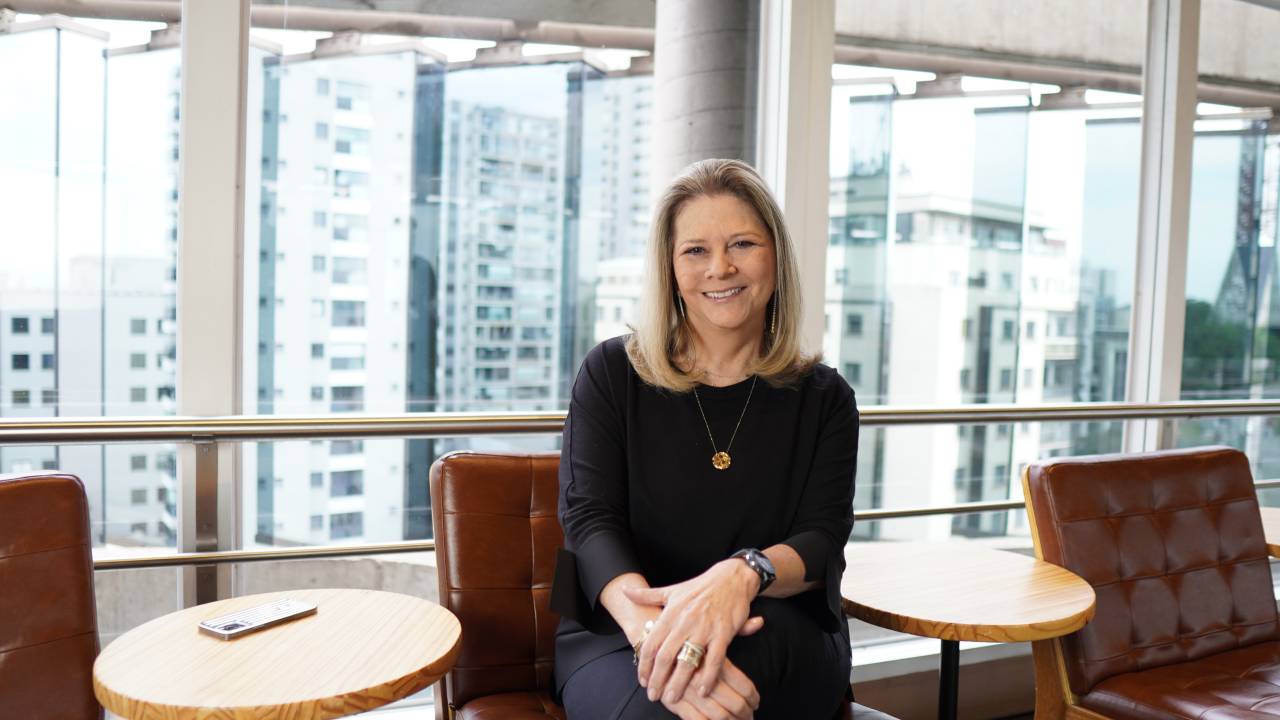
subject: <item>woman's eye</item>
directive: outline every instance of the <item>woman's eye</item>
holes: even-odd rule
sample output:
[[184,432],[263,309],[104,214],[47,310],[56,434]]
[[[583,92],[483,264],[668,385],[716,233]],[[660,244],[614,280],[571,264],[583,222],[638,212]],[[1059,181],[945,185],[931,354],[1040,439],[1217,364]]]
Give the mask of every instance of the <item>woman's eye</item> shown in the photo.
[[754,245],[753,241],[747,240],[740,240],[734,243],[734,247],[749,247]]
[[696,246],[686,249],[685,254],[700,254],[703,252],[703,248]]

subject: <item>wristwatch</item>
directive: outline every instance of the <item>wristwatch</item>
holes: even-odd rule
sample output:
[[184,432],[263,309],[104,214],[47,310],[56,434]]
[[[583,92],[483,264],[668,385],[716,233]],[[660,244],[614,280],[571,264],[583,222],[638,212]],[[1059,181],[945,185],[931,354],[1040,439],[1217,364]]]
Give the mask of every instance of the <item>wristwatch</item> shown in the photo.
[[748,548],[736,552],[730,557],[735,558],[741,558],[747,565],[752,570],[759,576],[760,583],[757,595],[761,594],[776,580],[776,572],[773,564],[765,554],[758,549]]

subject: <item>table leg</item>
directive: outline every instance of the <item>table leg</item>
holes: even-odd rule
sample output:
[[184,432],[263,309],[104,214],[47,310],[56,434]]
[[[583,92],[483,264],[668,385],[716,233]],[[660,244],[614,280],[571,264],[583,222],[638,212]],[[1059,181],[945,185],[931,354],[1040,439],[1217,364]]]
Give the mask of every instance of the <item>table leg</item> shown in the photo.
[[959,654],[958,641],[950,640],[942,640],[940,667],[938,715],[939,720],[957,720]]

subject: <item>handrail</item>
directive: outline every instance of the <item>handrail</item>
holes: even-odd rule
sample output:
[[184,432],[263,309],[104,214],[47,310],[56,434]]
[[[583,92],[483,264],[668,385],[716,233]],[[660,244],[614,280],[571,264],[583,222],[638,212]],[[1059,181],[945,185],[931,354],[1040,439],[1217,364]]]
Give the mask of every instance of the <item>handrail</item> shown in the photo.
[[[535,412],[466,413],[452,412],[379,415],[308,415],[286,416],[31,418],[0,420],[0,445],[13,444],[226,441],[245,441],[384,436],[429,437],[510,434],[548,434],[562,432],[565,411]],[[1021,422],[1091,422],[1125,420],[1280,415],[1280,400],[1220,400],[1155,403],[1085,403],[1029,405],[993,404],[955,406],[868,406],[859,411],[862,426],[879,426]]]

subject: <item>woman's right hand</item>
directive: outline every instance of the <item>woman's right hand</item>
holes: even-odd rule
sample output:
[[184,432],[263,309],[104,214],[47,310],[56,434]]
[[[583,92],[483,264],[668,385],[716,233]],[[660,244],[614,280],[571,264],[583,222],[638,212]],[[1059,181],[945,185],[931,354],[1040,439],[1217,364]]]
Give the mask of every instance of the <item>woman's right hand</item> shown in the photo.
[[663,702],[665,706],[683,720],[751,720],[760,700],[758,692],[750,678],[726,658],[723,663],[719,679],[705,698],[692,687],[688,687],[681,698],[674,703]]

